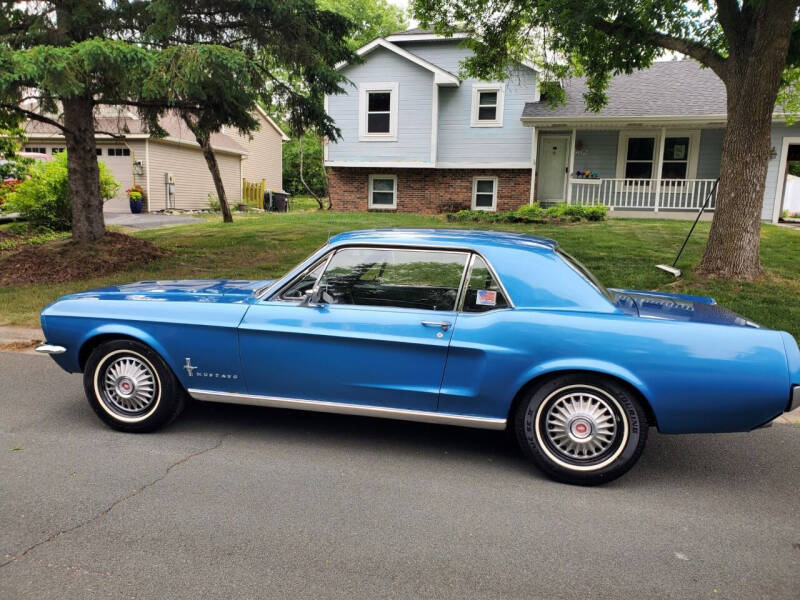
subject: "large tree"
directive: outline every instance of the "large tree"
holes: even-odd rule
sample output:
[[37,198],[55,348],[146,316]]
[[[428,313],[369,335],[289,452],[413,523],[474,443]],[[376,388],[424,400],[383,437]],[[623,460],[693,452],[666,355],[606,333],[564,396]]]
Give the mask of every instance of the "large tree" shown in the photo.
[[468,43],[476,54],[465,62],[464,69],[481,78],[502,77],[510,63],[523,57],[538,59],[544,71],[550,71],[562,77],[577,73],[585,74],[589,90],[585,99],[590,109],[599,110],[606,101],[605,91],[612,75],[647,67],[667,50],[687,55],[716,72],[727,88],[728,120],[723,142],[720,180],[713,223],[699,271],[710,275],[749,279],[761,273],[759,254],[760,221],[770,148],[770,129],[780,87],[797,81],[797,68],[800,64],[800,30],[797,13],[800,0],[718,0],[712,1],[638,0],[414,0],[415,17],[445,33],[464,28],[474,36]]
[[404,9],[385,0],[317,0],[320,7],[337,13],[349,19],[353,24],[353,30],[349,37],[353,49],[360,47],[376,38],[403,31],[409,26]]
[[[339,132],[320,106],[323,95],[338,92],[343,78],[333,67],[338,61],[353,59],[346,41],[352,27],[345,17],[318,8],[313,0],[38,0],[34,1],[2,0],[0,4],[0,111],[47,123],[63,132],[68,153],[70,194],[73,212],[73,238],[80,240],[97,240],[105,233],[95,148],[96,108],[104,106],[134,107],[150,130],[159,135],[164,133],[158,125],[159,118],[168,109],[189,116],[200,116],[213,104],[216,124],[203,120],[201,127],[231,124],[245,131],[252,127],[252,118],[245,115],[255,107],[257,93],[249,94],[249,103],[237,101],[243,96],[235,87],[243,77],[241,71],[225,72],[225,85],[209,85],[215,64],[226,61],[231,65],[246,64],[248,77],[255,71],[265,82],[266,99],[280,105],[294,127],[315,126],[333,137]],[[191,56],[201,62],[190,69],[167,54],[175,47],[205,47]],[[230,52],[240,54],[235,61]],[[164,64],[174,67],[164,72]]]

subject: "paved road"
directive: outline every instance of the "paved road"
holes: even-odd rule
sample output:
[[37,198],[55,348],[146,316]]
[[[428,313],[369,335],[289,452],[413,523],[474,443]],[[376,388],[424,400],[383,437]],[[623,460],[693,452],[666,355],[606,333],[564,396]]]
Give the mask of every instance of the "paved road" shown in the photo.
[[176,424],[162,433],[138,436],[115,433],[101,425],[83,399],[80,377],[63,373],[46,357],[0,353],[0,563],[0,598],[439,598],[800,598],[800,427],[782,425],[750,434],[676,437],[653,435],[641,463],[623,479],[605,487],[586,489],[551,483],[529,467],[502,433],[226,405],[194,405]]

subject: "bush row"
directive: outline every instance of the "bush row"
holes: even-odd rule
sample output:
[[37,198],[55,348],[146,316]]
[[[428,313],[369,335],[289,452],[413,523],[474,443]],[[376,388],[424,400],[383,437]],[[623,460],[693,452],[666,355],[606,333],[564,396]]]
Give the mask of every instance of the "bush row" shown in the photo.
[[499,213],[479,210],[463,210],[446,215],[448,220],[454,222],[501,223],[558,223],[588,221],[601,221],[606,219],[608,208],[602,205],[588,206],[560,203],[546,208],[542,207],[538,204],[525,205],[513,211]]

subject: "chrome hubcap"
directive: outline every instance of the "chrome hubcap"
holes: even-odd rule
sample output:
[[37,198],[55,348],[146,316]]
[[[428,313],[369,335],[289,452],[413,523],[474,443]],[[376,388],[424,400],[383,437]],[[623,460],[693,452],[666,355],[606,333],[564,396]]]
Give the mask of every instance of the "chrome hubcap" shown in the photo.
[[105,372],[104,383],[105,396],[113,408],[127,414],[137,414],[146,411],[152,404],[156,397],[156,382],[154,374],[149,365],[135,357],[126,356],[117,359],[110,363]]
[[549,440],[560,453],[573,460],[590,460],[604,454],[613,444],[617,435],[617,422],[612,408],[604,398],[588,392],[581,391],[559,397],[552,404],[546,414],[546,433]]

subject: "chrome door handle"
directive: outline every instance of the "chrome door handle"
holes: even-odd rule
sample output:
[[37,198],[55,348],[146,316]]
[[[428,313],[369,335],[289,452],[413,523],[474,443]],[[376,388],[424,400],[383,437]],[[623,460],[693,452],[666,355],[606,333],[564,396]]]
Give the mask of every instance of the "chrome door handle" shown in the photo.
[[439,327],[446,332],[451,326],[451,322],[441,321],[442,322],[436,321],[430,321],[425,320],[421,321],[422,326],[431,327]]

